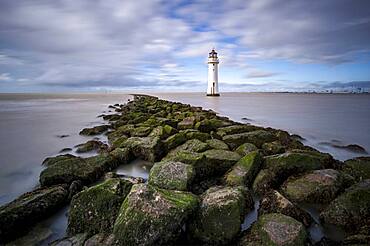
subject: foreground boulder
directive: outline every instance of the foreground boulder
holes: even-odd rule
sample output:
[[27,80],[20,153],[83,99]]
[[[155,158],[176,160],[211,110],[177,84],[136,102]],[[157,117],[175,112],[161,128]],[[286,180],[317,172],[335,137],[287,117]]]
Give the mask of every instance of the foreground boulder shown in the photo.
[[90,140],[82,144],[80,144],[76,146],[77,148],[76,152],[79,153],[83,153],[95,150],[98,151],[102,151],[107,150],[108,146],[100,141],[94,140]]
[[98,233],[108,233],[112,231],[114,223],[120,207],[124,199],[130,191],[132,184],[131,182],[117,178],[109,179],[100,184],[89,188],[79,193],[73,197],[69,211],[68,224],[68,234],[73,235],[85,232],[91,235]]
[[330,203],[326,208],[320,215],[320,217],[325,223],[329,223],[340,227],[347,230],[347,232],[355,232],[359,231],[363,227],[369,227],[370,215],[370,180],[368,179],[352,186]]
[[197,208],[198,200],[196,196],[190,193],[177,191],[173,191],[156,188],[152,186],[144,184],[137,184],[132,187],[131,191],[126,198],[121,206],[119,214],[114,225],[114,235],[121,245],[157,245],[169,243],[177,238],[186,220],[193,211]]
[[272,190],[263,197],[261,201],[259,211],[258,209],[259,214],[280,213],[291,217],[301,222],[306,226],[310,225],[312,221],[311,216],[307,212],[295,205],[276,190]]
[[42,219],[46,218],[53,213],[66,204],[68,200],[68,190],[63,186],[52,186],[54,187],[40,188],[22,195],[10,203],[0,207],[0,244],[20,236],[28,230],[34,224]]
[[231,241],[240,231],[244,216],[252,206],[253,202],[251,195],[244,187],[227,187],[218,186],[208,189],[201,197],[201,206],[197,211],[195,217],[190,222],[188,227],[189,231],[189,236],[198,241],[211,245],[225,244]]
[[101,134],[106,131],[108,130],[109,126],[107,125],[99,125],[101,126],[97,126],[90,128],[85,128],[82,130],[81,130],[79,134],[82,135],[86,135],[88,136]]
[[195,176],[195,172],[193,166],[179,162],[170,161],[166,162],[159,162],[154,164],[150,171],[149,180],[149,184],[156,186],[160,188],[174,190],[180,190],[184,191],[189,190],[191,184]]
[[40,177],[40,182],[42,186],[48,186],[58,184],[69,184],[76,180],[80,180],[83,184],[87,184],[97,180],[101,176],[106,172],[109,171],[118,166],[119,161],[111,155],[107,154],[103,154],[97,156],[86,158],[73,157],[61,160],[56,162],[49,166],[41,172]]
[[276,136],[273,134],[267,131],[263,130],[256,130],[254,131],[248,132],[235,134],[231,135],[227,135],[223,137],[223,141],[227,144],[228,144],[231,149],[235,149],[236,148],[242,144],[248,142],[246,143],[251,143],[253,144],[259,148],[261,148],[262,144],[276,140]]
[[283,193],[291,200],[298,203],[303,202],[310,202],[327,203],[334,199],[339,193],[349,186],[349,184],[353,182],[353,178],[340,172],[336,170],[330,169],[324,169],[322,170],[318,170],[312,171],[302,176],[298,177],[291,177],[283,184],[282,189]]
[[370,157],[359,157],[345,161],[342,170],[346,173],[352,176],[357,180],[359,181],[367,179],[370,179]]
[[306,245],[307,241],[307,234],[304,225],[296,220],[288,216],[282,214],[274,213],[261,215],[253,225],[250,232],[243,237],[239,243],[239,245],[243,246],[252,245],[264,245],[279,246],[284,245],[295,246]]
[[132,152],[135,157],[152,162],[159,160],[163,152],[161,142],[159,137],[132,137],[128,139],[120,146],[127,148]]
[[226,184],[233,186],[234,185],[245,185],[249,187],[250,187],[253,181],[260,169],[263,161],[262,157],[258,151],[255,151],[241,158],[232,168],[226,175],[225,178]]

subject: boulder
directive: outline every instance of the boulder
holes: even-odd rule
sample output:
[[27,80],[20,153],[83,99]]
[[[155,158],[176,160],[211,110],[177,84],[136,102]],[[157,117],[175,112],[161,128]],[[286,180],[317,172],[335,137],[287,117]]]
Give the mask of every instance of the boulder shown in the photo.
[[196,167],[195,166],[197,174],[203,177],[207,176],[222,175],[238,161],[241,157],[240,155],[234,152],[226,150],[220,150],[213,149],[203,152],[203,153],[206,159],[204,164]]
[[267,169],[261,169],[258,173],[253,182],[252,188],[255,193],[262,195],[267,191],[271,189],[272,189],[271,184],[272,179],[273,181],[274,174],[272,173]]
[[171,161],[182,162],[186,164],[190,164],[196,168],[203,165],[206,159],[204,154],[202,153],[198,153],[185,150],[182,150],[171,153],[169,153],[166,157],[161,160],[166,161]]
[[235,186],[236,185],[245,185],[249,187],[251,186],[253,181],[260,169],[262,165],[263,159],[259,152],[258,151],[254,151],[243,157],[239,160],[225,176],[225,181],[227,185]]
[[81,130],[79,134],[82,135],[86,135],[88,136],[101,134],[109,129],[109,125],[99,125],[101,126],[97,126],[90,128],[85,128],[82,130]]
[[20,236],[29,230],[36,223],[54,213],[68,202],[68,191],[66,187],[57,185],[59,186],[55,186],[44,188],[40,188],[22,195],[13,201],[0,207],[0,244]]
[[210,119],[205,119],[195,124],[195,129],[200,130],[198,131],[210,133],[211,131],[215,131],[220,127],[228,126],[232,124],[232,123],[214,118]]
[[134,159],[134,157],[129,148],[115,148],[114,150],[110,152],[111,157],[112,156],[119,161],[119,164],[126,164],[128,163]]
[[188,229],[188,233],[191,238],[202,242],[208,245],[215,245],[226,244],[233,240],[237,236],[240,231],[243,220],[246,213],[251,206],[253,206],[253,201],[249,192],[243,186],[235,187],[228,187],[216,186],[207,190],[201,197],[201,204],[193,219],[189,221]]
[[352,176],[357,180],[360,181],[366,179],[370,179],[370,157],[359,157],[345,161],[343,167],[342,165],[342,170],[346,173]]
[[186,138],[189,140],[193,139],[197,139],[204,142],[211,138],[210,134],[208,133],[202,132],[195,130],[187,130],[186,132],[185,130]]
[[163,152],[162,145],[161,141],[159,137],[132,137],[128,139],[120,146],[130,149],[131,152],[135,157],[152,162],[157,161],[161,156]]
[[171,126],[169,125],[166,125],[162,126],[158,126],[152,130],[152,132],[148,135],[151,137],[159,137],[161,139],[165,139],[174,134],[177,133],[177,130]]
[[99,233],[108,233],[112,231],[114,223],[121,205],[124,199],[129,192],[132,186],[132,182],[117,178],[113,178],[107,180],[100,184],[91,187],[79,193],[73,197],[69,211],[68,224],[68,228],[67,230],[69,235],[73,235],[86,232],[89,235],[93,235]]
[[84,184],[88,184],[95,181],[106,172],[109,171],[118,166],[119,162],[112,156],[108,154],[104,154],[96,156],[87,158],[70,157],[72,158],[59,161],[49,166],[41,172],[40,177],[40,182],[42,186],[48,186],[58,184],[69,184],[76,180],[80,180]]
[[174,190],[180,190],[184,191],[189,190],[190,185],[191,185],[194,178],[195,174],[193,166],[179,162],[170,161],[166,162],[167,161],[163,161],[154,164],[150,171],[149,180],[149,184],[156,186],[160,188]]
[[260,148],[264,143],[271,142],[276,140],[276,136],[273,134],[267,131],[263,130],[257,130],[255,131],[240,133],[231,135],[227,135],[223,137],[223,141],[227,144],[228,144],[231,149],[235,149],[236,148],[242,144],[248,142],[246,143],[251,143]]
[[131,137],[145,137],[149,135],[150,132],[151,134],[152,128],[148,126],[141,126],[133,128],[130,132]]
[[42,163],[42,165],[46,166],[50,166],[55,164],[59,162],[60,161],[68,160],[72,158],[79,158],[75,156],[70,154],[62,154],[64,155],[60,155],[53,157],[47,157]]
[[119,214],[114,225],[114,235],[121,245],[156,245],[167,244],[176,239],[187,218],[194,212],[198,204],[198,200],[196,196],[188,192],[174,191],[161,189],[145,184],[137,184],[132,187],[131,191],[126,198],[121,206]]
[[258,150],[258,148],[253,144],[249,143],[245,143],[241,145],[237,148],[236,148],[235,152],[236,152],[242,156],[244,156],[254,151]]
[[187,141],[186,134],[184,132],[180,132],[171,136],[164,140],[164,145],[166,149],[166,150],[170,150],[177,147],[178,146],[186,142]]
[[249,233],[242,237],[239,243],[240,246],[249,245],[264,245],[279,246],[283,245],[290,246],[307,245],[307,234],[304,225],[291,217],[282,214],[274,213],[261,215],[253,225]]
[[307,212],[295,205],[280,193],[275,190],[271,190],[262,198],[258,212],[261,214],[276,213],[280,213],[291,217],[301,222],[308,227],[312,222],[312,218]]
[[265,155],[272,155],[284,153],[286,148],[278,141],[272,141],[274,142],[266,143],[262,144],[262,150]]
[[281,188],[283,193],[291,200],[298,203],[305,202],[325,204],[331,201],[341,192],[351,184],[349,183],[353,183],[353,178],[340,172],[336,170],[330,169],[324,169],[320,170],[315,170],[298,177],[291,177],[283,184]]
[[113,234],[100,233],[91,237],[85,241],[84,246],[106,246],[119,245]]
[[208,139],[210,140],[206,140],[206,142],[211,148],[216,149],[225,150],[229,150],[229,149],[228,145],[221,140],[217,139]]
[[226,135],[230,135],[234,134],[247,132],[254,131],[258,129],[261,129],[261,127],[254,126],[252,125],[241,124],[239,125],[233,125],[225,127],[222,127],[217,130],[217,134],[223,137]]
[[82,144],[76,145],[77,149],[76,152],[79,153],[83,153],[95,150],[100,151],[107,150],[108,146],[100,141],[94,140],[90,140]]
[[88,238],[88,237],[87,233],[82,233],[70,237],[66,237],[62,238],[50,243],[49,245],[52,246],[84,246],[85,242]]
[[192,117],[187,117],[182,120],[182,121],[178,123],[177,127],[179,130],[192,129],[196,121],[195,122],[195,117],[191,116]]
[[370,216],[370,180],[367,179],[350,187],[343,193],[331,202],[320,215],[320,217],[325,223],[329,223],[335,225],[344,229],[348,232],[354,233],[358,231],[365,226],[369,226]]

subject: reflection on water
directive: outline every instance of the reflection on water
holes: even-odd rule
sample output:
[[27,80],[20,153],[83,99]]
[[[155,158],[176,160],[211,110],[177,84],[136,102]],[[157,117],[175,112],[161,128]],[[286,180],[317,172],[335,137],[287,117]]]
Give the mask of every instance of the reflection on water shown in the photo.
[[257,220],[258,216],[258,210],[260,206],[260,197],[256,196],[253,196],[254,203],[254,207],[253,207],[252,211],[249,212],[246,216],[242,225],[241,224],[242,231],[249,229],[253,223]]
[[123,175],[135,177],[140,177],[145,179],[146,180],[148,179],[150,168],[151,168],[153,164],[151,162],[145,161],[141,159],[137,159],[127,164],[125,164],[120,166],[116,169],[116,173],[119,175]]

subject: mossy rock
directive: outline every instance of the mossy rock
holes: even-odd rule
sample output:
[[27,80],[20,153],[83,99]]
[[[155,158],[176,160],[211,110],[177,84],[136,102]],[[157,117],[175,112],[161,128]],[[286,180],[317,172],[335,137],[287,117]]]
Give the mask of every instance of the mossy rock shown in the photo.
[[189,221],[188,230],[188,235],[195,240],[200,241],[208,245],[215,245],[226,244],[232,241],[237,236],[240,231],[242,222],[243,222],[245,214],[253,203],[252,198],[248,191],[242,186],[236,187],[227,187],[218,186],[208,189],[201,197],[201,204],[193,219]]
[[262,195],[267,191],[271,189],[272,189],[271,185],[270,183],[274,176],[268,169],[261,169],[258,173],[253,182],[252,188],[255,193]]
[[85,232],[89,235],[93,235],[99,233],[108,233],[112,231],[114,223],[121,205],[124,199],[129,192],[132,186],[132,182],[117,178],[109,179],[100,184],[91,187],[79,193],[73,197],[69,211],[68,224],[68,234],[73,235]]
[[224,142],[229,145],[230,148],[233,149],[237,148],[239,146],[244,143],[251,143],[260,148],[264,143],[271,142],[276,140],[276,136],[270,132],[263,130],[258,130],[254,131],[224,136],[223,139]]
[[299,203],[304,202],[308,203],[308,202],[312,203],[313,202],[323,204],[328,203],[334,199],[337,195],[350,185],[354,181],[352,177],[344,174],[336,170],[330,169],[323,169],[309,172],[299,177],[292,177],[287,180],[281,187],[282,191],[288,198],[294,202]]
[[197,174],[198,174],[203,177],[207,176],[218,175],[222,175],[229,169],[238,161],[240,160],[241,156],[238,154],[234,152],[226,150],[221,150],[211,149],[202,153],[205,157],[206,158],[205,163],[201,166],[196,167]]
[[254,223],[252,227],[250,232],[241,239],[239,243],[240,246],[249,245],[264,245],[279,246],[283,245],[290,246],[303,246],[307,244],[307,234],[304,225],[291,217],[282,214],[274,213],[266,214],[259,217],[256,223]]
[[48,186],[56,184],[69,184],[76,180],[79,180],[85,184],[88,184],[95,181],[106,172],[109,171],[118,166],[119,161],[112,156],[107,154],[103,154],[97,156],[86,158],[78,158],[76,157],[60,161],[54,164],[49,166],[41,172],[40,177],[40,182],[42,186]]
[[249,187],[251,186],[254,179],[258,173],[262,165],[263,159],[261,155],[258,151],[254,151],[243,157],[239,160],[225,176],[225,181],[227,185],[235,186],[236,185],[245,185]]
[[126,164],[133,160],[134,158],[134,157],[131,152],[130,149],[126,148],[115,148],[114,150],[110,152],[110,156],[111,155],[119,161],[119,164]]
[[280,213],[291,217],[301,222],[308,227],[312,223],[312,219],[309,213],[299,207],[295,205],[280,193],[275,190],[270,190],[261,200],[259,209],[258,211],[261,216],[261,214],[276,213]]
[[78,153],[82,153],[89,152],[94,150],[98,151],[102,151],[107,150],[108,146],[102,142],[100,141],[94,140],[90,140],[82,144],[80,144],[76,146],[77,148],[76,152]]
[[254,126],[252,125],[241,124],[239,125],[233,125],[225,127],[222,127],[217,130],[217,134],[223,137],[226,135],[230,135],[234,134],[247,132],[254,131],[258,129],[261,129],[261,127]]
[[249,143],[245,143],[241,145],[237,148],[236,148],[235,152],[236,152],[242,156],[244,156],[254,151],[258,150],[258,148],[253,144]]
[[183,119],[183,120],[178,123],[177,127],[179,130],[192,129],[194,127],[196,120],[195,122],[195,117],[191,116],[192,117],[187,117]]
[[194,212],[198,205],[198,200],[196,196],[187,192],[176,191],[160,189],[146,184],[137,184],[132,187],[131,191],[123,202],[114,225],[114,235],[121,245],[159,245],[168,244],[172,241],[176,240],[182,227],[190,215]]
[[231,125],[231,123],[226,121],[221,120],[214,118],[210,119],[205,119],[195,124],[195,129],[200,130],[198,131],[209,133],[212,131],[216,131],[218,128]]
[[186,138],[189,140],[193,139],[197,139],[204,142],[211,138],[210,134],[202,132],[195,130],[191,130],[193,131],[188,131],[184,134],[186,134]]
[[206,150],[210,149],[210,146],[207,144],[197,139],[193,139],[187,141],[183,144],[173,149],[168,153],[166,157],[167,159],[171,157],[172,156],[176,156],[178,152],[184,151],[191,152],[197,152],[197,153],[206,151]]
[[159,137],[132,137],[128,139],[119,147],[124,147],[130,149],[134,156],[138,158],[152,162],[159,160],[162,155],[163,152],[162,143]]
[[148,136],[151,131],[152,131],[152,128],[147,126],[139,126],[134,128],[130,131],[130,135],[133,137],[144,137]]
[[359,181],[367,179],[370,179],[370,157],[359,157],[345,161],[343,167],[342,165],[342,170],[346,173],[352,176],[357,180]]
[[109,126],[107,125],[99,125],[101,126],[97,126],[90,128],[85,128],[82,130],[81,130],[79,134],[81,135],[85,135],[89,136],[101,134],[108,130],[109,128]]
[[65,237],[52,242],[48,245],[53,246],[84,246],[86,241],[88,238],[88,234],[86,233],[82,233],[69,237]]
[[286,149],[279,141],[275,141],[268,143],[264,143],[261,147],[264,154],[267,155],[272,155],[284,153]]
[[182,144],[186,142],[187,141],[186,134],[182,132],[179,132],[169,137],[163,141],[164,145],[165,146],[167,150],[169,150],[173,149]]
[[20,236],[32,228],[33,225],[45,218],[56,212],[68,202],[68,191],[66,187],[58,185],[44,188],[40,188],[22,195],[13,201],[0,207],[0,244],[7,242]]
[[47,157],[42,163],[42,165],[46,166],[50,166],[55,164],[61,161],[68,160],[75,158],[79,158],[78,157],[70,154],[62,154],[64,155],[60,155],[53,157]]
[[354,234],[363,226],[369,225],[370,217],[370,180],[367,179],[350,187],[343,193],[331,202],[320,215],[320,217],[325,223],[329,223],[335,225],[344,229],[346,229],[346,232]]
[[206,142],[211,148],[216,149],[225,150],[229,150],[229,149],[228,145],[221,140],[217,139],[208,139],[210,140],[206,140]]
[[148,135],[151,137],[159,137],[161,139],[165,139],[174,134],[177,133],[177,130],[171,126],[169,125],[166,125],[162,126],[158,126],[152,130],[152,132]]
[[150,171],[149,180],[149,184],[165,189],[185,191],[189,189],[195,176],[195,172],[193,166],[180,162],[175,162],[171,161],[167,162],[163,161],[164,162],[159,162],[154,164]]

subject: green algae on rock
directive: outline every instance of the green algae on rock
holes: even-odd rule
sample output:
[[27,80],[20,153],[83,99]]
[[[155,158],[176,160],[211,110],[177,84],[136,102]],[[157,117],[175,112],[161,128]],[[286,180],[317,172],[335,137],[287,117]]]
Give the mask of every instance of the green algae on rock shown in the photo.
[[59,185],[51,187],[40,188],[22,195],[10,203],[0,207],[0,245],[25,233],[38,221],[47,217],[56,211],[68,202],[68,189],[64,186]]
[[201,197],[201,204],[193,219],[189,221],[189,231],[188,233],[190,237],[210,245],[214,245],[225,244],[233,240],[236,235],[240,232],[242,222],[247,211],[251,208],[253,201],[249,192],[243,186],[235,187],[227,187],[218,186],[208,189]]
[[231,149],[235,149],[236,148],[242,144],[248,142],[246,143],[251,143],[260,148],[264,143],[271,142],[276,140],[276,136],[273,134],[267,131],[263,130],[255,130],[255,131],[240,133],[235,134],[231,135],[227,135],[223,137],[223,141],[227,144],[228,144]]
[[260,169],[263,161],[262,157],[258,151],[254,151],[243,157],[237,162],[225,176],[225,180],[226,184],[233,186],[234,185],[245,185],[249,188],[252,184],[252,183]]
[[162,161],[164,162],[159,162],[154,164],[150,171],[149,180],[148,179],[149,184],[165,189],[185,191],[189,189],[195,176],[195,174],[193,166],[179,162],[168,161],[168,162]]
[[100,151],[100,152],[108,149],[108,145],[107,145],[100,141],[94,140],[90,140],[82,144],[76,145],[77,149],[76,152],[79,153],[83,153],[95,150]]
[[100,184],[91,187],[79,193],[73,197],[69,211],[68,224],[68,234],[73,235],[85,232],[89,235],[93,235],[97,233],[107,233],[111,232],[120,207],[124,199],[129,192],[132,186],[132,182],[117,178],[109,179]]
[[288,216],[282,214],[274,213],[267,214],[261,215],[258,219],[256,223],[254,223],[249,233],[246,234],[240,241],[238,245],[242,246],[253,245],[264,245],[279,246],[283,245],[290,246],[303,246],[307,244],[308,237],[303,224],[296,220]]
[[357,180],[359,181],[367,179],[370,179],[370,157],[359,157],[345,161],[343,167],[342,165],[342,170],[346,173],[352,176]]
[[88,136],[101,134],[106,131],[108,130],[109,126],[107,125],[99,125],[101,126],[97,126],[90,128],[85,128],[82,130],[81,130],[79,134],[82,135],[86,135]]
[[162,146],[162,142],[161,142],[159,137],[131,137],[125,141],[120,147],[123,147],[128,148],[135,157],[152,162],[159,160],[163,152]]
[[236,148],[235,152],[239,153],[242,156],[244,156],[250,153],[251,152],[258,150],[258,148],[253,144],[249,143],[245,143],[241,145],[237,148]]
[[207,176],[209,177],[212,176],[222,175],[238,161],[241,157],[240,155],[234,152],[226,150],[221,150],[211,149],[202,153],[205,157],[206,158],[205,162],[202,166],[198,166],[196,169],[200,176]]
[[144,184],[137,184],[132,187],[131,191],[123,202],[118,216],[114,225],[114,235],[121,245],[155,245],[166,244],[177,239],[180,231],[188,217],[194,212],[198,205],[198,200],[196,196],[190,193],[186,192],[167,190],[156,188],[150,185]]
[[225,150],[229,150],[229,149],[228,145],[221,140],[217,139],[208,139],[210,140],[206,140],[206,142],[211,148],[216,149]]

